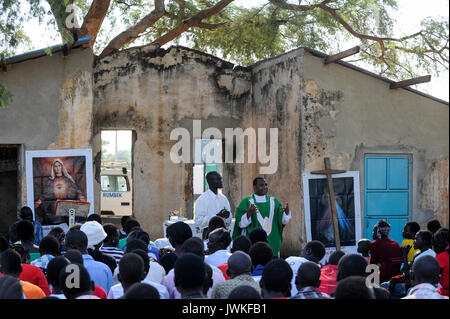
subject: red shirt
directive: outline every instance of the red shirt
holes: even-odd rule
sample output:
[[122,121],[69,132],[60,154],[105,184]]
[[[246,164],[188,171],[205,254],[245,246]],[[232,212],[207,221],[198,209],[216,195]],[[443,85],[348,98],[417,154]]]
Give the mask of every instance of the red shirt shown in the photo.
[[369,244],[371,257],[370,258],[370,264],[380,264],[380,283],[382,283],[390,280],[394,276],[402,274],[400,270],[403,262],[403,256],[402,251],[398,243],[390,238],[384,237],[384,238],[373,241]]
[[107,299],[107,295],[105,291],[102,287],[95,285],[94,290],[92,293],[94,294],[92,295],[99,297],[101,299]]
[[441,279],[440,284],[441,284],[443,288],[438,290],[440,294],[445,296],[449,296],[449,253],[447,252],[443,252],[441,253],[436,255],[436,259],[437,259],[440,265],[441,271]]
[[19,280],[26,281],[31,283],[41,288],[44,292],[46,296],[50,295],[51,294],[49,286],[47,279],[42,271],[39,267],[33,265],[27,264],[21,264],[22,268],[22,272],[19,277]]
[[227,273],[226,272],[227,268],[228,270],[228,265],[229,264],[225,263],[218,266],[218,267],[222,272],[225,278],[225,280],[230,280],[230,275],[229,277]]
[[319,287],[318,286],[317,291],[331,295],[333,294],[336,288],[337,284],[337,280],[338,266],[336,265],[325,265],[325,266],[321,268],[321,273],[320,277],[321,283]]

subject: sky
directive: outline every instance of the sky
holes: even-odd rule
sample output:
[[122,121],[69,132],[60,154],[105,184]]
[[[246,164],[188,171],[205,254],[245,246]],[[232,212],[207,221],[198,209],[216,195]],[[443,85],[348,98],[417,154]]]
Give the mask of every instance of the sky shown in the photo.
[[[394,31],[394,36],[410,34],[420,30],[420,21],[426,17],[433,17],[444,16],[449,17],[449,0],[397,0],[398,7],[398,11],[394,13],[394,17],[397,21]],[[38,49],[57,44],[60,39],[58,35],[43,24],[39,24],[36,18],[25,26],[25,30],[27,34],[31,35],[30,37],[33,43],[33,49]],[[412,86],[415,89],[424,92],[449,102],[449,72],[448,71],[442,73],[439,77],[433,76],[430,82]],[[235,4],[247,7],[251,7],[257,5],[268,2],[266,0],[235,0]],[[349,40],[348,49],[360,43],[356,40],[353,42]],[[290,0],[291,3],[298,3],[298,1]],[[303,0],[302,3],[307,3],[307,1]]]

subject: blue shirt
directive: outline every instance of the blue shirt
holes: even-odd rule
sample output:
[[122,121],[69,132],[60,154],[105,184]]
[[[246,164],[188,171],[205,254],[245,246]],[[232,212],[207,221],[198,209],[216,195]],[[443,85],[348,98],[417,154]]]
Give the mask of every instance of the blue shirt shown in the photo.
[[113,278],[112,273],[109,267],[105,263],[95,261],[89,254],[83,254],[84,266],[87,270],[92,280],[94,281],[95,285],[102,287],[107,293],[113,285]]
[[43,235],[43,229],[41,223],[37,221],[33,221],[34,229],[35,233],[34,244],[39,246],[41,239],[42,241]]

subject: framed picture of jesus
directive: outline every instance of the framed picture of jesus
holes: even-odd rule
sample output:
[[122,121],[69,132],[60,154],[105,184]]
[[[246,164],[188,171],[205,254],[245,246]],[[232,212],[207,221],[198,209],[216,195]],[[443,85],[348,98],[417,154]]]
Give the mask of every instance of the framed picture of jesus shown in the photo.
[[[306,173],[302,175],[303,179],[304,201],[307,241],[317,240],[322,242],[326,248],[326,253],[325,260],[336,249],[332,219],[332,212],[327,180],[326,175],[318,175]],[[347,171],[347,172],[333,175],[333,186],[335,197],[335,201],[338,220],[341,250],[347,253],[357,253],[357,244],[361,237],[361,215],[360,194],[359,171]]]
[[26,158],[27,200],[27,205],[33,210],[34,218],[44,225],[56,225],[64,222],[63,216],[56,216],[56,202],[61,200],[68,201],[72,201],[87,202],[91,203],[89,215],[94,212],[93,189],[93,176],[92,153],[91,149],[71,149],[69,150],[50,150],[26,151]]

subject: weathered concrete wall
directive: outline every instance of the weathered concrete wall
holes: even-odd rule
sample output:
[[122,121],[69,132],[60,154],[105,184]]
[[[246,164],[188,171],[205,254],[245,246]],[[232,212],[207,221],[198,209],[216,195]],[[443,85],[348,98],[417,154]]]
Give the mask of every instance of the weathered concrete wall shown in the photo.
[[304,131],[306,144],[303,149],[304,159],[303,170],[308,171],[323,168],[323,157],[328,156],[334,168],[349,170],[360,170],[362,207],[364,207],[364,154],[409,154],[413,161],[412,209],[410,218],[422,224],[436,215],[448,226],[448,219],[441,217],[448,214],[448,196],[449,106],[403,89],[389,90],[389,83],[338,64],[323,65],[323,59],[305,53],[304,68]]
[[10,107],[0,109],[0,144],[22,144],[19,170],[21,174],[21,201],[18,206],[26,205],[25,160],[24,152],[28,150],[90,148],[92,144],[92,108],[93,104],[92,75],[93,56],[91,48],[85,49],[75,49],[65,58],[61,52],[52,55],[29,60],[16,64],[8,65],[7,72],[0,73],[0,82],[5,84],[13,95],[13,99]]
[[[301,108],[303,61],[303,51],[294,51],[285,55],[257,63],[251,67],[252,71],[253,85],[252,108],[249,112],[245,114],[244,121],[248,126],[256,128],[278,128],[278,168],[274,174],[264,175],[269,185],[269,195],[274,195],[284,206],[288,202],[292,213],[292,219],[283,231],[283,244],[280,252],[281,256],[295,255],[300,253],[300,249],[306,241],[304,218],[302,211],[303,201],[301,182],[302,178],[300,168],[302,148],[301,140],[302,136],[300,118]],[[260,176],[259,169],[267,164],[256,163],[252,168],[250,164],[243,175],[243,191],[247,197],[253,192],[252,181],[254,177]],[[269,150],[267,146],[267,155]]]
[[[242,111],[250,95],[250,72],[242,68],[233,69],[233,65],[209,55],[180,47],[172,47],[167,50],[155,50],[150,46],[123,51],[98,61],[95,67],[94,155],[100,153],[99,135],[102,129],[130,129],[135,131],[136,139],[133,152],[134,202],[134,214],[153,239],[162,236],[162,223],[168,216],[168,211],[182,209],[188,215],[192,213],[193,194],[192,179],[192,163],[174,164],[170,157],[170,150],[177,141],[170,139],[170,134],[173,129],[180,127],[186,128],[190,132],[191,140],[191,159],[193,142],[192,120],[196,119],[201,120],[202,130],[211,127],[216,127],[223,132],[225,127],[240,127]],[[224,192],[235,206],[240,197],[239,189],[235,188],[236,180],[240,180],[240,168],[228,163],[224,179]]]

